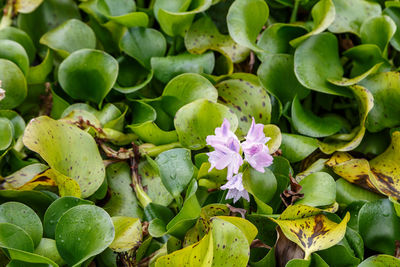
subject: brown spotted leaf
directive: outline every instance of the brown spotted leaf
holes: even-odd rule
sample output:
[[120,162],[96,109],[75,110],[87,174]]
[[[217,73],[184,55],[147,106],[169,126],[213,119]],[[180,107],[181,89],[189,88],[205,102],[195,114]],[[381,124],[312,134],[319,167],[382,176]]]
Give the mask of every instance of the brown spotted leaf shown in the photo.
[[[305,259],[309,259],[311,254],[312,253],[321,250],[329,248],[341,241],[345,235],[347,223],[350,218],[350,214],[348,212],[340,224],[338,224],[330,220],[323,214],[315,214],[320,209],[306,208],[308,206],[298,205],[290,206],[290,216],[291,215],[295,215],[297,219],[291,219],[287,218],[288,214],[284,214],[285,212],[277,219],[270,218],[278,224],[286,237],[301,247],[305,253]],[[312,214],[312,216],[307,216],[307,214]]]

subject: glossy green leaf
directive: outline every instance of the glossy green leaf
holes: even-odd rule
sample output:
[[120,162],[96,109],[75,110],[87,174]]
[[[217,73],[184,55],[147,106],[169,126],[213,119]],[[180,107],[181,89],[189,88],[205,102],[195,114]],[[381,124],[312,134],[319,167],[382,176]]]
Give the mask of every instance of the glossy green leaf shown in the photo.
[[31,38],[35,44],[38,44],[41,36],[50,30],[60,25],[64,22],[70,19],[80,19],[79,11],[77,6],[73,0],[46,0],[34,11],[28,14],[20,14],[18,17],[18,27],[27,33]]
[[134,12],[136,9],[134,1],[125,0],[121,1],[99,0],[97,3],[97,10],[100,12],[112,22],[115,22],[123,26],[129,27],[133,27],[140,26],[145,27],[148,25],[149,19],[145,12]]
[[360,264],[359,267],[381,267],[392,266],[390,265],[396,266],[400,264],[400,260],[392,256],[388,255],[375,255],[377,256],[372,256],[367,259]]
[[325,30],[334,22],[336,13],[334,4],[333,4],[332,0],[321,0],[313,7],[311,13],[313,20],[313,27],[311,31],[306,34],[291,41],[290,44],[295,47],[296,47],[300,44],[305,40],[311,36],[319,34]]
[[295,96],[297,95],[299,99],[303,99],[308,95],[310,91],[299,82],[296,77],[293,70],[294,66],[293,56],[284,54],[269,54],[264,57],[264,61],[260,66],[257,73],[260,80],[262,84],[268,91],[276,97],[284,104],[287,102],[292,101]]
[[183,36],[189,28],[194,18],[197,13],[203,12],[209,8],[212,4],[212,0],[203,0],[193,1],[181,0],[172,2],[168,0],[156,0],[154,6],[154,14],[160,25],[162,30],[167,34],[171,36],[176,36],[180,35]]
[[68,264],[76,267],[81,265],[84,261],[101,252],[109,246],[114,239],[114,227],[111,219],[107,213],[102,209],[93,205],[80,205],[72,208],[63,214],[58,223],[56,228],[55,237],[57,248],[61,256]]
[[362,43],[367,44],[375,44],[381,49],[382,53],[386,54],[387,46],[392,38],[396,31],[396,26],[393,20],[389,17],[384,15],[385,16],[374,17],[370,18],[363,23],[360,30],[361,34],[361,39]]
[[14,63],[21,69],[25,76],[26,75],[28,74],[29,64],[29,59],[27,54],[25,51],[24,47],[18,43],[14,41],[8,40],[0,40],[0,58],[6,59]]
[[13,140],[14,131],[11,121],[5,118],[0,118],[0,151],[3,150],[7,149],[11,144]]
[[43,225],[45,236],[54,239],[55,237],[55,232],[57,224],[62,215],[66,212],[73,207],[80,205],[84,205],[93,204],[89,201],[85,200],[74,197],[70,197],[62,197],[54,201],[48,208],[45,214],[43,222]]
[[151,67],[153,68],[155,77],[162,82],[166,83],[176,76],[183,73],[202,73],[211,74],[214,68],[215,60],[213,52],[207,52],[201,55],[194,55],[185,53],[174,56],[160,57],[153,57],[151,60]]
[[400,22],[400,8],[397,6],[388,6],[385,10],[384,8],[383,14],[388,16],[393,20],[396,25],[396,29],[397,28],[395,33],[390,41],[390,44],[397,50],[399,50],[400,48],[400,32],[399,28]]
[[72,53],[78,50],[87,48],[88,49],[94,49],[96,46],[96,38],[94,33],[92,29],[84,23],[76,19],[72,19],[67,21],[43,35],[40,40],[40,43],[46,45],[50,48],[56,51],[61,57],[66,58]]
[[34,245],[32,240],[28,233],[20,227],[12,223],[2,222],[0,225],[0,247],[5,248],[9,248],[16,249],[28,252],[33,252],[34,248]]
[[335,7],[336,13],[335,19],[332,24],[328,28],[328,30],[334,33],[344,33],[349,32],[360,36],[360,30],[362,23],[372,17],[379,16],[381,13],[381,8],[379,4],[371,1],[359,0],[348,1],[344,0],[332,0]]
[[314,137],[322,137],[329,136],[338,132],[342,127],[341,121],[334,117],[319,117],[314,114],[309,110],[305,109],[304,108],[297,97],[295,97],[292,102],[291,113],[292,122],[295,129],[300,133],[307,136]]
[[243,46],[251,49],[257,52],[263,51],[255,43],[257,37],[262,28],[268,19],[269,11],[268,5],[264,1],[260,0],[236,0],[229,9],[227,16],[227,22],[228,28],[230,35],[234,41]]
[[174,121],[174,124],[181,144],[185,147],[196,150],[203,148],[206,144],[206,137],[209,135],[214,133],[215,128],[220,127],[225,117],[231,124],[231,130],[236,131],[238,124],[238,120],[235,114],[232,114],[226,106],[203,99],[199,99],[180,108],[176,114]]
[[138,218],[134,218],[121,216],[115,216],[117,217],[112,217],[112,221],[115,228],[115,237],[113,241],[109,246],[112,249],[117,252],[124,252],[139,246],[142,239],[142,226],[140,221]]
[[265,173],[261,173],[250,167],[244,171],[243,176],[243,184],[247,191],[265,203],[269,202],[272,198],[277,188],[277,182],[275,176],[271,170],[266,168]]
[[41,84],[45,82],[47,77],[50,73],[52,71],[53,65],[53,52],[49,49],[47,52],[45,57],[39,65],[34,66],[30,67],[28,74],[27,79],[28,84]]
[[374,98],[374,106],[368,115],[366,122],[366,126],[369,131],[373,132],[377,132],[387,128],[395,127],[399,123],[397,116],[393,116],[394,114],[398,114],[400,110],[397,110],[396,100],[400,98],[400,80],[396,72],[387,72],[383,73],[379,73],[366,78],[360,83],[370,91]]
[[193,176],[194,172],[194,168],[193,164],[191,160],[191,154],[189,150],[181,148],[177,148],[166,151],[162,153],[157,157],[155,161],[158,166],[161,179],[164,185],[171,194],[177,201],[179,203],[178,199],[180,199],[180,193],[184,190],[191,180]]
[[285,157],[291,162],[295,162],[303,160],[305,158],[318,148],[318,142],[316,139],[299,135],[282,133],[282,142],[281,146],[282,154]]
[[359,200],[372,201],[377,200],[383,197],[376,193],[367,190],[353,184],[352,184],[344,179],[341,178],[336,181],[336,200],[339,204],[340,206],[344,207],[351,204],[351,203]]
[[265,30],[261,33],[260,37],[257,42],[257,45],[265,51],[257,54],[262,62],[268,62],[268,56],[271,54],[289,54],[293,49],[289,43],[290,41],[307,33],[306,29],[299,25],[279,23],[275,23],[271,25]]
[[135,218],[142,218],[143,212],[139,205],[137,198],[131,186],[132,180],[129,167],[126,163],[121,162],[109,165],[106,170],[107,176],[108,185],[111,193],[110,199],[107,203],[103,208],[112,216],[123,216]]
[[252,118],[254,117],[257,123],[266,124],[270,123],[271,109],[270,99],[267,93],[258,82],[254,82],[249,80],[239,79],[230,79],[217,84],[216,87],[218,91],[218,97],[219,103],[223,104],[228,107],[237,116],[239,124],[236,133],[240,138],[244,137],[247,133],[251,125]]
[[178,138],[176,131],[166,131],[160,128],[155,122],[157,116],[157,112],[153,107],[148,104],[138,101],[134,101],[131,106],[133,117],[132,123],[129,125],[127,125],[141,140],[157,145],[167,144],[175,142],[179,139]]
[[183,106],[195,100],[203,98],[211,101],[216,102],[218,97],[218,92],[209,80],[200,75],[192,73],[188,73],[186,74],[182,74],[172,79],[166,86],[163,91],[162,98],[162,103],[163,107],[170,116],[174,116],[179,109]]
[[54,239],[42,238],[38,246],[35,250],[34,253],[50,259],[56,263],[61,266],[65,265],[65,263],[58,252],[56,245],[56,243]]
[[112,88],[117,78],[118,72],[118,63],[113,57],[106,53],[98,50],[82,49],[73,53],[61,63],[58,72],[59,79],[61,86],[66,93],[75,99],[92,101],[98,104],[100,104]]
[[[31,121],[28,125],[25,132],[23,140],[25,145],[30,149],[40,154],[42,158],[46,160],[50,167],[62,174],[75,180],[79,185],[82,191],[82,197],[87,197],[93,194],[99,188],[103,181],[105,176],[104,166],[94,139],[87,133],[74,126],[53,120],[44,116]],[[62,155],[63,160],[57,159],[57,155]],[[79,146],[71,145],[74,143],[79,143]]]
[[38,246],[42,237],[43,233],[42,223],[41,223],[40,219],[33,210],[29,207],[21,203],[17,202],[8,202],[0,205],[0,223],[10,223],[15,225],[19,227],[25,231],[31,238],[33,242],[34,247]]
[[[297,78],[302,85],[310,89],[328,94],[350,96],[350,92],[348,89],[336,86],[328,83],[327,79],[341,79],[343,75],[343,68],[340,62],[338,52],[338,45],[336,37],[332,34],[328,33],[322,33],[311,37],[305,41],[296,49],[294,57],[294,70]],[[329,66],[325,66],[324,68],[315,68],[315,66],[323,66],[325,62],[330,62]]]
[[302,187],[300,193],[304,194],[304,198],[297,201],[296,200],[296,204],[309,205],[307,206],[321,207],[328,206],[334,204],[336,197],[336,185],[335,181],[332,176],[327,173],[323,172],[316,172],[309,175],[302,179],[299,183]]
[[0,109],[12,109],[16,107],[21,104],[27,95],[27,83],[23,73],[19,67],[14,63],[8,60],[4,59],[0,59],[0,73],[1,87],[5,92],[5,96],[0,102]]
[[161,57],[165,55],[166,49],[166,41],[163,35],[158,31],[154,29],[138,27],[128,29],[120,41],[120,46],[123,51],[127,54],[135,59],[139,62],[146,68],[150,68],[150,61],[152,57]]
[[[220,33],[218,29],[212,20],[208,17],[203,17],[194,22],[186,34],[185,39],[185,44],[186,48],[190,53],[197,54],[201,54],[209,50],[213,50],[218,52],[228,58],[231,63],[239,63],[246,59],[249,54],[249,49],[238,44],[228,35],[224,35]],[[231,66],[233,71],[233,64],[232,66]]]
[[0,30],[0,39],[3,40],[9,40],[14,41],[18,43],[23,46],[29,58],[29,62],[32,63],[35,57],[36,51],[36,49],[31,39],[28,35],[28,34],[21,30],[17,28],[13,27],[5,27]]
[[395,240],[399,240],[400,236],[400,229],[396,226],[400,224],[400,219],[396,214],[392,203],[387,199],[383,199],[372,202],[368,202],[362,207],[359,213],[359,232],[364,240],[365,246],[376,251],[390,255],[394,253],[395,245]]

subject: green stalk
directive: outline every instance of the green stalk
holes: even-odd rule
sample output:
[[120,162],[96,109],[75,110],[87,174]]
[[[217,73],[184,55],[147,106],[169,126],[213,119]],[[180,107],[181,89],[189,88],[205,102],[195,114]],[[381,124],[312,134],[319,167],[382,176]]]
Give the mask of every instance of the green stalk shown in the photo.
[[159,154],[163,152],[174,148],[179,148],[183,146],[178,142],[173,143],[164,145],[155,146],[151,144],[143,144],[139,146],[139,151],[141,155],[147,155],[151,157],[155,157],[159,155]]
[[290,19],[290,23],[292,23],[296,22],[297,18],[298,8],[299,8],[300,0],[295,0],[294,7],[292,11]]

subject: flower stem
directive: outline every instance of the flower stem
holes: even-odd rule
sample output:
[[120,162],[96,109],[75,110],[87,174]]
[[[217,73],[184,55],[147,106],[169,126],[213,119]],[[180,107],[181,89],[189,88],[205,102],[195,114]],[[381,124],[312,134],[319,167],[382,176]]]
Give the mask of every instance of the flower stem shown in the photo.
[[297,18],[298,8],[299,8],[300,0],[295,0],[294,7],[292,11],[290,19],[290,23],[292,23],[296,22]]

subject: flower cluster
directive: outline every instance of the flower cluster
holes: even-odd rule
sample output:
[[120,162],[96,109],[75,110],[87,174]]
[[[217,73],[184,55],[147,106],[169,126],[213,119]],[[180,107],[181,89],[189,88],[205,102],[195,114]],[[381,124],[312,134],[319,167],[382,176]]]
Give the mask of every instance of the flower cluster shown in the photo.
[[265,172],[264,168],[270,166],[273,161],[273,157],[269,154],[269,150],[266,144],[271,138],[266,137],[263,131],[264,125],[262,124],[256,124],[254,118],[252,118],[252,123],[244,142],[241,143],[235,134],[230,129],[230,122],[225,118],[220,128],[215,128],[215,135],[208,136],[206,140],[207,144],[213,147],[214,151],[207,153],[211,166],[209,170],[210,171],[214,168],[221,170],[227,167],[227,183],[220,188],[224,190],[229,189],[226,199],[231,199],[235,202],[239,200],[242,197],[249,201],[249,193],[243,188],[242,178],[243,174],[238,171],[244,162],[242,155],[243,151],[245,161],[246,161],[256,170],[263,173]]

